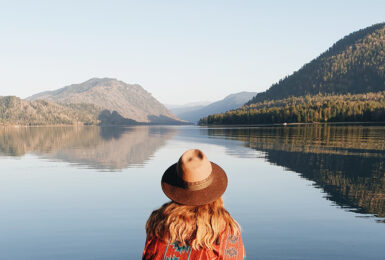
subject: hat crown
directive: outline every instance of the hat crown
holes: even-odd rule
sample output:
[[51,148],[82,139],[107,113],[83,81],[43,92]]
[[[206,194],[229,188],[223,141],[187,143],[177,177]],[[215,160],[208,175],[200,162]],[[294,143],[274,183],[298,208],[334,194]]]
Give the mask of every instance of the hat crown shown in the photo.
[[210,177],[212,170],[212,166],[210,162],[206,156],[201,150],[197,149],[192,149],[185,152],[180,158],[177,164],[177,173],[182,180],[189,183],[202,181]]

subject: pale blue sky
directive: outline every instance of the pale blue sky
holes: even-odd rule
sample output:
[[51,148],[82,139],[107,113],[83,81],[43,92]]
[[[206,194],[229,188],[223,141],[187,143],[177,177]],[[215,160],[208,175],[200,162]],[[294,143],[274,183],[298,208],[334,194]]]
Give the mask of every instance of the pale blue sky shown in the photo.
[[70,84],[83,82],[93,77],[114,77],[129,83],[137,83],[141,85],[160,101],[167,104],[178,104],[206,100],[213,101],[239,91],[262,91],[283,77],[298,69],[324,51],[340,38],[354,31],[385,20],[385,1],[192,1],[19,1],[0,1],[0,95],[15,95],[23,98],[41,91],[56,89]]

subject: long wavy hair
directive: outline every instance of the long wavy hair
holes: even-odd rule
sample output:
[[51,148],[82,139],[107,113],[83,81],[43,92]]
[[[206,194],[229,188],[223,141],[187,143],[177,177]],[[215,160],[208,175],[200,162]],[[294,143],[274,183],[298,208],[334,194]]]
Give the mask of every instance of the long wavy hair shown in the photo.
[[235,235],[240,233],[240,228],[238,224],[230,215],[224,207],[222,197],[215,201],[206,205],[196,206],[190,206],[179,204],[173,201],[166,203],[160,208],[152,212],[146,224],[146,232],[148,238],[156,237],[166,242],[177,242],[183,246],[190,245],[195,251],[202,248],[213,249],[214,245],[219,243],[219,238],[222,232],[230,232],[230,234]]

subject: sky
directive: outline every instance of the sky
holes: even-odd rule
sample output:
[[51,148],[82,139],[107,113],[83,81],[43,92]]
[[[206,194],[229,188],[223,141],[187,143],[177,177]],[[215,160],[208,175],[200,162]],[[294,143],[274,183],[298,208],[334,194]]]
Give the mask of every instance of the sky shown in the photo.
[[139,84],[164,104],[186,104],[191,102],[219,100],[230,94],[242,91],[263,91],[282,78],[297,70],[326,50],[339,39],[352,32],[385,20],[385,1],[331,1],[327,0],[319,1],[184,1],[180,0],[146,1],[80,1],[0,1],[0,96],[13,95],[24,98],[42,91],[57,89],[71,84],[80,83],[94,77],[105,77],[116,78],[125,82]]

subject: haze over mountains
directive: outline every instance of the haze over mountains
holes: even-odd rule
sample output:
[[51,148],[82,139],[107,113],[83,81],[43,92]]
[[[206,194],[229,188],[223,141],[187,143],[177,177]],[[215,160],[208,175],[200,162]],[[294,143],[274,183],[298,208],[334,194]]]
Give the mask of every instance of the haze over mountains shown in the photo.
[[247,102],[254,96],[258,93],[256,92],[238,92],[240,93],[235,93],[227,96],[223,99],[209,104],[205,106],[200,105],[191,107],[187,107],[183,109],[179,108],[170,108],[171,111],[175,113],[178,117],[182,119],[194,123],[198,123],[199,119],[210,114],[226,112],[226,111],[238,108],[245,104]]
[[214,102],[206,101],[201,101],[199,102],[194,102],[181,105],[173,105],[167,104],[165,105],[170,111],[176,115],[182,114],[188,112],[200,109]]

